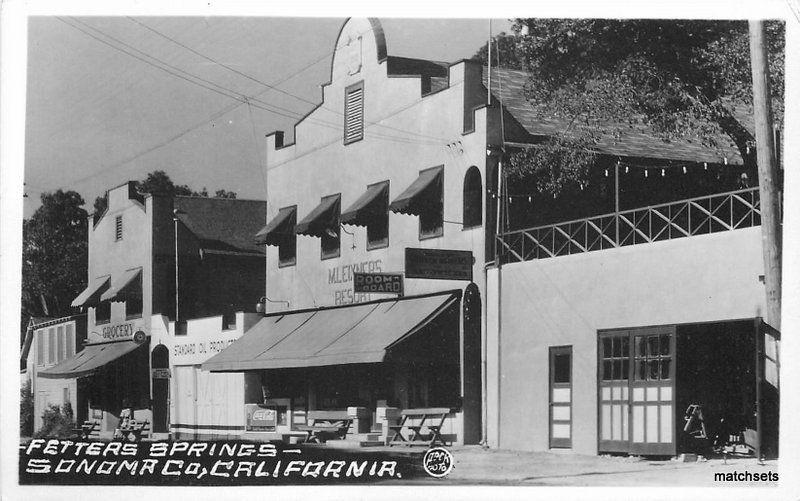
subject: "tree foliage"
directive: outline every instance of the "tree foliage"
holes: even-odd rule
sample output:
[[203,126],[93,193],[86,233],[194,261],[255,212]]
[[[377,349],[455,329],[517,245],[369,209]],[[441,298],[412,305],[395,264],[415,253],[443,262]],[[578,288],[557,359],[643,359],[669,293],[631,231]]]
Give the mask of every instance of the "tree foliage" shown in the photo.
[[[157,170],[148,174],[145,179],[137,182],[137,191],[140,193],[146,193],[164,196],[192,196],[207,197],[211,196],[205,186],[199,191],[194,191],[186,184],[176,185],[172,180],[167,173],[161,170]],[[95,214],[99,214],[103,212],[107,206],[107,199],[105,195],[95,198],[94,207]],[[235,199],[237,196],[235,192],[219,189],[213,194],[214,198],[230,198]]]
[[57,317],[69,315],[71,302],[86,285],[87,255],[87,212],[81,208],[85,201],[77,192],[59,190],[53,193],[41,194],[41,205],[28,220],[23,221],[22,306],[24,316],[46,316]]
[[[525,96],[544,117],[561,118],[569,126],[561,133],[565,137],[578,137],[589,145],[602,135],[620,136],[629,126],[644,125],[664,140],[691,139],[717,150],[730,140],[739,151],[747,167],[755,163],[754,138],[751,131],[752,95],[748,26],[745,21],[568,19],[514,19],[512,27],[514,38],[504,37],[500,49],[499,66],[525,69],[530,75]],[[785,23],[776,21],[768,23],[767,32],[773,110],[776,123],[781,123],[783,118]],[[485,47],[475,55],[485,58]],[[564,146],[556,141],[555,148]]]

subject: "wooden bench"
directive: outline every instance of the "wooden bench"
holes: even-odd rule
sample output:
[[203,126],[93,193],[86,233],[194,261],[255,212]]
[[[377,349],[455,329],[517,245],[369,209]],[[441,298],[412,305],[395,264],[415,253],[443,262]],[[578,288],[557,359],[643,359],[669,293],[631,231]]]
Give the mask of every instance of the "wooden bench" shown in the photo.
[[99,438],[99,422],[87,420],[78,427],[72,429],[73,436],[82,440],[95,439]]
[[130,442],[139,442],[143,434],[148,434],[150,430],[150,424],[148,420],[140,421],[131,419],[128,423],[120,426],[114,431],[114,438],[117,439],[126,440]]
[[348,415],[347,411],[308,411],[308,425],[297,425],[296,430],[307,432],[306,443],[324,443],[328,436],[336,437],[339,439],[344,439],[351,426],[353,419]]
[[[389,426],[389,431],[394,434],[389,441],[390,446],[401,444],[406,446],[419,445],[424,445],[432,447],[438,444],[446,445],[441,435],[441,429],[447,416],[451,412],[451,408],[418,408],[416,409],[406,409],[401,411],[401,422],[397,425]],[[410,436],[406,437],[402,433],[404,429],[410,431]],[[419,419],[417,423],[410,422]],[[425,429],[425,434],[421,431]]]

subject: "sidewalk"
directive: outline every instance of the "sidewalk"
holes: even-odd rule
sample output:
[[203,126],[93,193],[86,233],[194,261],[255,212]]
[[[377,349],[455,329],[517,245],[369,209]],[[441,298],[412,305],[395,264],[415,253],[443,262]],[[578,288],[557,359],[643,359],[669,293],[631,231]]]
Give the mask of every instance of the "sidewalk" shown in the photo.
[[723,472],[778,473],[777,461],[768,461],[762,466],[753,458],[738,458],[728,459],[727,464],[721,459],[689,463],[667,460],[654,461],[637,457],[611,456],[591,456],[566,453],[538,452],[520,452],[504,450],[485,450],[478,446],[451,447],[456,466],[447,478],[448,483],[467,484],[604,486],[692,486],[741,487],[746,485],[759,486],[776,486],[776,482],[714,482],[714,473]]

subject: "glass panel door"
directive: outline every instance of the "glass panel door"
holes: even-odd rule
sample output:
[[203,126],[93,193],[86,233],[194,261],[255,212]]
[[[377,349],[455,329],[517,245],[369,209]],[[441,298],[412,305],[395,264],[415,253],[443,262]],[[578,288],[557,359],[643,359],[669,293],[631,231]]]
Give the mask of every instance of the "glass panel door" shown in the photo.
[[550,448],[572,448],[572,404],[572,346],[550,347],[549,365],[550,369],[550,400],[549,404],[550,410]]
[[600,332],[598,341],[598,452],[618,452],[651,455],[674,455],[676,450],[674,390],[675,380],[675,326],[665,326]]

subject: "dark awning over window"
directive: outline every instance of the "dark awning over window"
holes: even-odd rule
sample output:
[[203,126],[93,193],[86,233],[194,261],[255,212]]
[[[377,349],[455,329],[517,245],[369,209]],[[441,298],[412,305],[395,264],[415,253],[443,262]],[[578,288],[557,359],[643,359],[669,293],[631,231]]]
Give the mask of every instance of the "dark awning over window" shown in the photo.
[[71,304],[73,307],[90,306],[94,306],[100,302],[100,297],[110,286],[110,276],[105,276],[94,280],[90,285],[76,297]]
[[440,195],[431,193],[432,191],[441,186],[441,177],[443,169],[439,166],[438,168],[428,169],[421,172],[416,180],[391,203],[389,207],[390,211],[413,215],[419,215],[425,207],[434,204],[441,204]]
[[366,226],[376,217],[385,217],[387,207],[385,201],[388,196],[389,185],[387,181],[369,186],[365,193],[360,196],[355,203],[342,213],[341,222],[344,224],[360,226]]
[[204,370],[222,372],[299,367],[309,367],[382,362],[390,349],[417,333],[459,300],[458,292],[449,291],[445,293],[313,310],[308,310],[271,315],[264,318],[230,346],[201,365]]
[[39,377],[50,378],[75,378],[89,376],[106,365],[142,346],[147,344],[139,344],[130,340],[125,340],[87,345],[74,356],[50,368],[38,372]]
[[297,234],[320,237],[329,229],[338,229],[339,222],[338,218],[339,214],[340,198],[340,194],[324,197],[317,207],[297,225],[295,230]]
[[100,297],[100,301],[124,301],[130,297],[142,298],[142,284],[141,280],[142,268],[130,269],[118,276],[112,277],[111,285]]
[[255,243],[263,246],[263,244],[276,246],[280,244],[281,240],[294,234],[295,229],[294,226],[296,222],[296,206],[281,208],[276,216],[263,228],[255,235]]

